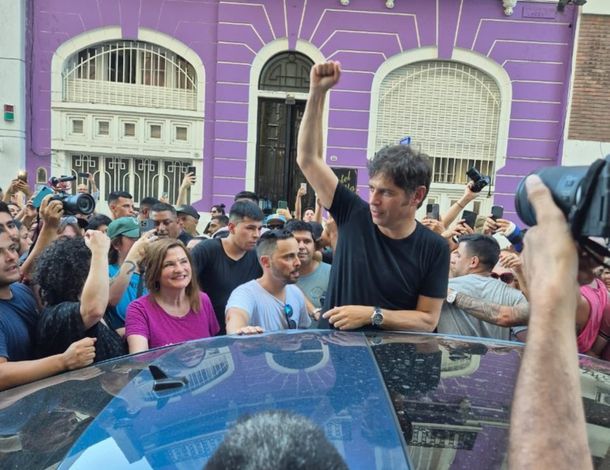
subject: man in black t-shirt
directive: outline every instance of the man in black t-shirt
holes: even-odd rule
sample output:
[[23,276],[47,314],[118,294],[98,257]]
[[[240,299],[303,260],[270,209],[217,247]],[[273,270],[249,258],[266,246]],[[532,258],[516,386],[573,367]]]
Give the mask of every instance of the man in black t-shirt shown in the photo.
[[248,200],[240,200],[231,207],[228,226],[230,234],[227,238],[205,240],[194,247],[192,253],[193,261],[200,288],[210,297],[220,328],[220,334],[226,334],[225,321],[225,307],[231,293],[237,286],[262,276],[262,270],[255,252],[256,243],[260,235],[260,230],[264,216],[257,204]]
[[338,227],[339,234],[321,326],[328,321],[332,327],[343,329],[374,327],[395,330],[433,331],[437,325],[443,300],[447,294],[449,250],[444,239],[426,228],[415,220],[416,211],[426,197],[430,185],[432,171],[427,158],[407,145],[390,146],[380,150],[369,163],[369,204],[339,184],[337,177],[324,160],[322,126],[324,105],[327,92],[340,80],[340,64],[332,61],[314,66],[311,71],[309,97],[299,132],[297,161],[303,173],[316,192],[323,206],[329,209]]

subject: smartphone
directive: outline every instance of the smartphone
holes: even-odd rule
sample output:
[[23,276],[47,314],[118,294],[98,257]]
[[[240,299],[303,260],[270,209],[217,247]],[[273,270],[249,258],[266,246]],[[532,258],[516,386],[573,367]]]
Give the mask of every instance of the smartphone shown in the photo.
[[287,201],[283,200],[279,200],[278,203],[278,209],[286,209],[288,208],[288,204]]
[[301,183],[300,182],[300,186],[303,191],[303,194],[306,195],[307,193],[307,183],[305,182]]
[[18,179],[27,183],[28,176],[26,170],[21,170],[18,172],[17,179]]
[[89,175],[91,175],[87,172],[78,172],[78,176],[84,178],[89,178]]
[[491,216],[493,220],[497,220],[498,219],[503,218],[503,206],[492,206],[491,211]]
[[462,214],[462,219],[464,219],[466,224],[472,228],[473,229],[474,229],[478,214],[475,212],[467,210],[464,210]]
[[139,221],[140,229],[140,235],[155,229],[155,222],[151,219],[147,219]]
[[194,166],[189,166],[187,169],[187,173],[192,173],[194,177],[195,175],[196,177],[196,167]]
[[37,194],[33,197],[32,202],[32,206],[37,209],[40,208],[42,201],[46,196],[50,194],[54,194],[54,191],[50,188],[46,186],[45,186],[39,190]]
[[426,209],[426,216],[431,219],[440,220],[440,208],[439,204],[427,204]]

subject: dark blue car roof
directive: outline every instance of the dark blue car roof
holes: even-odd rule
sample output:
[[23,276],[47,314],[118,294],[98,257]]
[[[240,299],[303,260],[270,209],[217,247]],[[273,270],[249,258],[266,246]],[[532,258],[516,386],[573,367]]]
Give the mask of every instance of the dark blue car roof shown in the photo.
[[[245,337],[222,337],[185,343],[103,363],[0,393],[0,468],[46,468],[62,461],[61,468],[203,468],[228,430],[241,417],[265,410],[280,409],[302,414],[316,423],[352,469],[448,468],[488,469],[505,467],[512,393],[523,349],[520,344],[436,335],[393,333],[351,333],[310,330]],[[581,376],[587,426],[594,462],[597,467],[609,466],[610,432],[610,367],[604,362],[581,356]],[[154,391],[153,364],[171,380],[184,381],[184,385],[165,391]]]

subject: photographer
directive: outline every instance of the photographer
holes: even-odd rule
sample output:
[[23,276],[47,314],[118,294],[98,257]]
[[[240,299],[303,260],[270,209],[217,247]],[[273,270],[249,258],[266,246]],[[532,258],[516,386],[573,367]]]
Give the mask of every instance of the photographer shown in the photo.
[[592,467],[584,415],[576,343],[574,335],[578,297],[577,275],[578,263],[576,249],[564,216],[552,200],[551,193],[538,176],[534,175],[527,178],[526,185],[529,200],[538,215],[538,225],[530,229],[525,239],[524,260],[528,284],[532,286],[531,297],[531,318],[529,324],[529,334],[515,389],[511,415],[509,447],[509,468],[587,469]]
[[[117,332],[108,327],[110,320],[107,316],[109,296],[108,255],[110,240],[105,234],[95,231],[88,231],[84,238],[58,239],[45,249],[38,260],[34,277],[34,281],[38,283],[42,299],[45,303],[45,307],[38,322],[37,335],[38,354],[42,357],[54,354],[64,350],[70,343],[87,337],[96,338],[96,347],[95,362],[126,354],[127,350],[124,342]],[[84,272],[89,272],[85,279]]]

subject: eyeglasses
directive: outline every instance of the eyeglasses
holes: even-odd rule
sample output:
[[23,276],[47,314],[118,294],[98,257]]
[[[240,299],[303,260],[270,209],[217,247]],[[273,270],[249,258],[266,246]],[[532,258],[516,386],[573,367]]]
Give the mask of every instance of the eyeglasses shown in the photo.
[[283,229],[284,225],[282,224],[275,225],[275,224],[273,225],[267,225],[267,229],[268,228],[271,230],[279,230]]
[[509,272],[504,272],[506,273],[499,274],[492,272],[491,275],[492,278],[501,280],[503,282],[509,284],[513,282],[514,282],[515,278],[514,274]]
[[289,304],[285,304],[283,310],[288,326],[289,329],[296,329],[297,325],[296,326],[296,321],[291,318],[292,317],[294,312],[292,306]]

